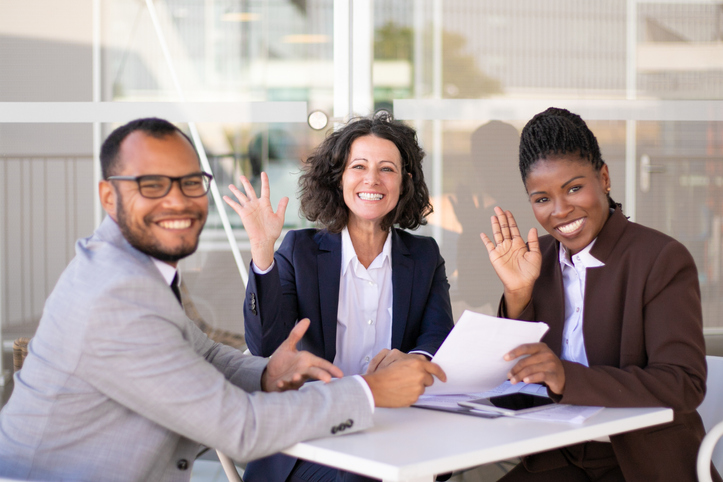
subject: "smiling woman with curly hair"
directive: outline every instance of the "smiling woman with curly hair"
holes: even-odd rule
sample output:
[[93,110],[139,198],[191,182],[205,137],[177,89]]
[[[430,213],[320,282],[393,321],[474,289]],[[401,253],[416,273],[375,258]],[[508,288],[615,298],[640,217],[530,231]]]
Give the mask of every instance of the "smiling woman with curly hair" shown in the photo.
[[411,128],[399,122],[394,121],[385,114],[372,118],[361,118],[350,123],[344,128],[330,134],[307,160],[300,181],[301,210],[307,219],[314,221],[333,233],[340,233],[348,223],[349,210],[344,201],[342,189],[342,180],[351,146],[359,137],[372,136],[392,142],[399,152],[401,158],[402,182],[401,193],[397,205],[383,218],[380,226],[383,231],[395,225],[403,229],[415,229],[427,223],[425,217],[432,213],[433,209],[431,205],[422,167],[422,161],[425,155],[417,140],[416,132]]
[[[288,232],[276,254],[273,246],[281,232],[287,199],[282,200],[275,214],[270,204],[268,178],[262,174],[262,194],[258,199],[245,177],[241,178],[246,194],[230,186],[238,201],[226,200],[241,217],[250,240],[253,261],[244,306],[246,342],[254,355],[270,356],[283,341],[298,320],[309,317],[312,323],[299,346],[334,363],[347,375],[370,374],[393,363],[431,358],[454,325],[444,262],[435,239],[410,234],[403,229],[414,229],[426,223],[426,217],[432,210],[422,168],[423,153],[413,129],[385,115],[353,120],[328,136],[306,161],[300,181],[301,210],[307,219],[317,223],[321,229],[304,229]],[[250,480],[336,480],[337,470],[277,455],[249,464],[244,478]],[[352,474],[344,474],[344,480],[368,480]]]

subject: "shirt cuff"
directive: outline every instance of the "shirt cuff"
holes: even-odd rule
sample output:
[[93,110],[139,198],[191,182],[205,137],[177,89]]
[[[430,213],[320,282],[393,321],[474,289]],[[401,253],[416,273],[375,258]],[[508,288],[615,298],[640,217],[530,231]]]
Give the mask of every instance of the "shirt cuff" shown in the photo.
[[263,275],[271,271],[275,265],[275,260],[273,260],[270,266],[265,270],[260,270],[252,260],[252,268],[255,274],[262,275]]
[[356,379],[360,383],[364,390],[366,394],[371,408],[371,412],[374,413],[375,409],[374,397],[368,385],[364,379],[361,375],[353,375],[352,378]]
[[415,351],[410,351],[409,354],[420,354],[425,355],[430,361],[433,357],[434,356],[425,351],[421,350],[413,350]]

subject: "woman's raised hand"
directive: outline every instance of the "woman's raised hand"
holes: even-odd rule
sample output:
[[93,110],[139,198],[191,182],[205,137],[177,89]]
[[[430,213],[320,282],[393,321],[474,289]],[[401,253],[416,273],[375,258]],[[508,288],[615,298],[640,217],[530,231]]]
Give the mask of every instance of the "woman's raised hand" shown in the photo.
[[270,202],[270,191],[267,173],[261,172],[261,196],[257,197],[254,189],[248,179],[244,176],[240,176],[240,181],[245,190],[245,194],[233,185],[228,186],[238,201],[238,203],[227,196],[223,197],[224,201],[239,215],[249,238],[252,256],[255,266],[261,270],[265,270],[273,263],[274,245],[279,236],[283,227],[285,211],[289,201],[287,196],[280,200],[275,214]]
[[542,257],[540,251],[537,232],[536,228],[531,228],[528,235],[528,244],[523,240],[513,215],[510,211],[503,211],[500,207],[495,207],[496,215],[491,217],[491,222],[494,239],[494,243],[482,232],[480,236],[486,247],[494,269],[503,284],[507,316],[511,318],[516,318],[528,304],[531,298],[533,285],[540,273]]

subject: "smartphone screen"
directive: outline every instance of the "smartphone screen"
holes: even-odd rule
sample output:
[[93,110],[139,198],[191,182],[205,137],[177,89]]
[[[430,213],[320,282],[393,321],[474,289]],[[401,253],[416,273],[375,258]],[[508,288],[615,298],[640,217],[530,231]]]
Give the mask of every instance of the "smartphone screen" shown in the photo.
[[459,404],[466,407],[481,410],[489,410],[498,412],[509,415],[525,413],[544,409],[543,407],[554,403],[552,399],[545,397],[537,396],[524,393],[514,393],[512,394],[504,395],[461,402]]
[[546,405],[554,403],[550,398],[537,396],[524,393],[515,393],[506,395],[491,397],[487,400],[494,406],[511,410],[521,410]]

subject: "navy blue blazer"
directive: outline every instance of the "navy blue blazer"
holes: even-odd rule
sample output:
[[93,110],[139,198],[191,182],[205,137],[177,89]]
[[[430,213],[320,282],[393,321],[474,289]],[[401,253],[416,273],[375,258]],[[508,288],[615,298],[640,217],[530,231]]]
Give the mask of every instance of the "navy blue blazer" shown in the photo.
[[[274,256],[276,266],[265,275],[257,275],[250,268],[244,307],[246,344],[254,355],[269,356],[286,338],[298,319],[309,318],[312,323],[298,347],[333,362],[336,352],[336,335],[341,269],[341,234],[334,234],[324,230],[304,229],[289,232]],[[434,238],[413,235],[402,230],[392,229],[392,277],[393,295],[391,347],[407,352],[417,349],[433,355],[454,325],[444,261]],[[278,454],[248,463],[243,479],[250,482],[285,480],[294,467],[296,459]],[[347,480],[368,480],[347,473]]]
[[[274,256],[276,266],[268,273],[258,276],[250,269],[244,307],[246,344],[254,355],[269,356],[287,337],[297,320],[310,317],[311,324],[299,347],[331,362],[335,359],[337,318],[341,269],[341,234],[333,234],[325,230],[303,229],[289,232]],[[421,350],[433,355],[454,325],[444,261],[433,238],[414,235],[398,229],[392,229],[392,278],[393,294],[392,347],[404,352]]]

